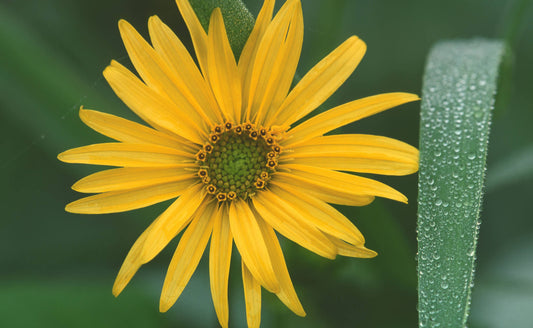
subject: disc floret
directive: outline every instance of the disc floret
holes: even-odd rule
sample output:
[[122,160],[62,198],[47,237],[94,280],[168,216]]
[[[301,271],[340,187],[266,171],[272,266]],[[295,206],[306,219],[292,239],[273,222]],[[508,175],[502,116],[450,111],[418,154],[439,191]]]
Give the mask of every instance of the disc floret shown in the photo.
[[256,127],[250,123],[236,125],[231,122],[227,122],[214,127],[207,143],[202,146],[196,157],[199,165],[198,176],[206,186],[206,191],[213,196],[220,202],[229,201],[239,198],[245,200],[254,195],[257,191],[265,189],[277,166],[277,161],[281,148],[269,130],[263,127]]

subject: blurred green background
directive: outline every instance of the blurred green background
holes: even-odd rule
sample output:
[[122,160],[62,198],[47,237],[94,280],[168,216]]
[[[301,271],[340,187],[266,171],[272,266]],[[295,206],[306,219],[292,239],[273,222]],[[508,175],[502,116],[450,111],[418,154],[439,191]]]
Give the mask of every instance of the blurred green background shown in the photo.
[[[2,0],[0,7],[0,180],[1,184],[0,255],[0,327],[218,327],[210,296],[207,262],[205,257],[177,304],[166,315],[158,312],[159,294],[175,242],[153,261],[143,267],[118,299],[111,295],[111,287],[124,257],[139,234],[169,203],[165,203],[128,213],[104,215],[75,215],[64,212],[65,204],[82,196],[70,190],[70,184],[99,168],[64,164],[55,159],[58,153],[69,148],[107,140],[82,124],[77,115],[79,105],[135,119],[109,88],[101,73],[112,58],[131,66],[118,34],[117,21],[124,17],[147,36],[147,18],[157,13],[186,43],[191,44],[173,0],[136,1]],[[361,97],[384,92],[401,91],[420,93],[425,59],[431,46],[438,40],[477,37],[506,38],[510,45],[509,69],[502,85],[489,145],[489,159],[470,327],[529,327],[533,321],[533,201],[533,91],[533,23],[533,8],[529,1],[477,0],[436,2],[420,0],[341,0],[315,1],[303,0],[305,39],[298,71],[300,76],[350,35],[356,34],[368,44],[367,54],[354,74],[321,110]],[[308,316],[299,319],[270,294],[263,293],[262,327],[413,327],[417,325],[416,298],[416,174],[408,177],[376,177],[406,193],[410,201],[409,206],[379,199],[365,208],[342,208],[366,236],[367,246],[381,254],[373,259],[323,259],[285,240],[283,246],[293,281]],[[418,145],[419,104],[409,104],[340,129],[345,133],[369,133],[388,136]],[[245,320],[239,262],[234,260],[230,281],[230,326],[243,328]],[[255,16],[263,1],[244,1]]]

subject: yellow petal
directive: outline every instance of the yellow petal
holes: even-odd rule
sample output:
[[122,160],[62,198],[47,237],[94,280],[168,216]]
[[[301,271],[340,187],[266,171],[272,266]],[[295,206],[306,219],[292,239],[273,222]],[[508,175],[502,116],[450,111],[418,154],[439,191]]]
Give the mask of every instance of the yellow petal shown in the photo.
[[115,140],[127,143],[145,143],[159,145],[172,148],[180,149],[195,154],[198,147],[185,139],[175,135],[170,135],[123,118],[102,112],[80,108],[79,115],[83,122],[94,130]]
[[276,269],[277,277],[280,283],[280,292],[276,294],[281,301],[296,314],[300,316],[305,316],[306,314],[301,304],[295,291],[287,269],[284,257],[276,235],[273,229],[261,219],[258,219],[258,223],[266,242],[273,265]]
[[270,105],[265,113],[265,118],[270,117],[274,114],[274,109],[279,108],[286,98],[294,79],[294,77],[299,61],[303,43],[304,29],[303,15],[300,0],[296,1],[296,7],[291,20],[291,26],[283,43],[284,55],[278,68],[281,72],[278,80],[271,79],[270,86],[275,88]]
[[289,239],[307,249],[319,255],[330,259],[334,259],[337,252],[335,247],[326,236],[313,226],[309,225],[298,211],[289,204],[284,202],[272,192],[267,191],[258,194],[252,198],[254,206],[257,211],[265,221],[280,233]]
[[266,114],[270,112],[270,108],[278,108],[288,93],[298,62],[303,40],[303,19],[300,1],[287,1],[268,27],[262,39],[253,62],[253,72],[249,82],[248,107],[246,111],[254,121],[256,125],[261,125]]
[[215,95],[219,105],[227,120],[237,123],[241,121],[241,83],[237,68],[237,66],[226,32],[222,15],[220,8],[215,8],[212,13],[209,27],[208,40],[208,76],[211,87]]
[[[166,240],[164,244],[153,245],[154,239],[148,240],[153,228],[160,230],[162,225],[165,226],[169,219],[174,217],[181,222],[174,221],[174,224],[180,225],[179,229],[175,230],[177,235],[190,221],[192,214],[182,216],[176,215],[185,206],[182,198],[185,196],[185,200],[198,193],[198,189],[194,187],[189,190],[187,195],[183,195],[177,200],[150,225],[136,241],[130,250],[118,274],[113,287],[113,295],[118,296],[129,282],[141,265],[146,263],[156,256],[171,239]],[[145,248],[152,248],[155,252],[146,256]],[[204,203],[200,210],[203,211]],[[184,209],[188,212],[190,211],[186,208]]]
[[189,167],[155,168],[119,168],[106,170],[94,173],[80,180],[73,185],[72,189],[79,192],[90,193],[97,193],[115,191],[145,187],[161,184],[169,182],[181,181],[195,178],[196,175],[189,164]]
[[347,146],[352,146],[352,145],[373,147],[382,149],[393,150],[404,153],[406,155],[410,155],[415,158],[418,158],[418,150],[414,147],[404,142],[390,138],[381,136],[361,134],[339,134],[335,135],[331,135],[318,137],[293,147],[293,149],[300,151],[315,145],[338,146],[336,145]]
[[173,81],[189,102],[204,119],[213,122],[223,120],[219,109],[213,94],[211,90],[201,74],[186,48],[170,28],[166,25],[156,16],[151,16],[148,25],[150,35],[154,48],[166,65],[172,76]]
[[378,255],[377,253],[364,247],[363,245],[359,245],[355,246],[345,242],[337,238],[332,236],[328,236],[330,239],[336,246],[338,250],[338,254],[342,256],[354,257],[359,258],[372,258]]
[[197,178],[193,176],[185,180],[176,182],[165,183],[152,186],[138,188],[134,189],[108,192],[87,197],[77,200],[67,205],[65,209],[67,212],[83,214],[97,214],[123,212],[148,206],[177,197],[185,191]]
[[397,140],[378,136],[349,134],[351,135],[337,135],[318,137],[294,147],[292,152],[281,155],[280,162],[299,164],[337,170],[367,173],[394,175],[402,175],[414,173],[418,170],[418,152],[415,148]]
[[177,300],[186,286],[195,270],[200,260],[205,249],[212,231],[213,223],[213,219],[212,215],[216,204],[212,203],[202,212],[198,211],[181,238],[167,271],[160,299],[160,312],[166,312]]
[[59,154],[58,159],[64,162],[71,163],[76,163],[113,166],[130,167],[162,167],[183,166],[183,164],[189,164],[194,161],[194,156],[188,153],[165,147],[153,145],[141,144],[111,143],[101,143],[71,149]]
[[214,224],[210,247],[209,266],[211,293],[215,309],[220,325],[225,328],[228,328],[229,309],[228,302],[228,283],[232,249],[233,239],[231,233],[228,217],[228,208],[225,206],[220,206],[216,212],[214,219]]
[[290,184],[292,183],[301,187],[316,188],[336,194],[344,195],[348,196],[352,195],[356,196],[363,195],[378,196],[407,203],[407,198],[396,190],[384,184],[374,180],[336,171],[309,166],[293,164],[285,164],[279,166],[280,170],[290,170],[290,173],[282,172],[277,172],[275,177],[281,181]]
[[116,297],[119,295],[135,274],[143,263],[140,256],[149,230],[151,226],[150,225],[138,238],[128,253],[123,263],[115,280],[112,290],[113,295]]
[[245,201],[239,200],[235,200],[231,202],[229,210],[229,220],[232,234],[236,245],[243,260],[255,279],[268,290],[274,293],[279,292],[279,285],[271,262],[266,244],[253,212]]
[[278,183],[274,180],[270,184],[270,190],[281,198],[285,200],[301,213],[309,224],[313,225],[317,228],[326,233],[350,242],[354,244],[363,244],[365,240],[363,236],[354,224],[341,213],[334,208],[323,201],[308,194],[286,185]]
[[207,35],[196,15],[190,4],[188,0],[176,0],[177,5],[182,16],[189,30],[198,61],[204,76],[207,76],[207,50],[208,46]]
[[361,60],[366,50],[366,46],[364,42],[356,37],[352,36],[312,68],[300,81],[289,94],[283,103],[269,118],[266,125],[290,125],[306,115],[319,106],[335,92],[353,72]]
[[200,183],[192,186],[188,189],[161,215],[157,219],[152,226],[148,234],[140,257],[143,263],[150,261],[188,224],[196,211],[203,211],[203,207],[207,205],[203,203],[205,196],[204,184]]
[[345,157],[326,155],[328,157],[320,156],[306,156],[289,162],[293,164],[305,165],[328,169],[352,172],[377,174],[386,175],[406,175],[411,174],[417,171],[418,166],[416,162],[407,163],[400,161],[362,158],[351,153],[350,155]]
[[324,134],[337,128],[388,109],[413,101],[420,100],[417,95],[405,93],[388,93],[368,97],[353,101],[339,106],[317,115],[300,124],[287,132],[287,138],[284,142],[283,146],[292,146]]
[[[239,58],[238,65],[238,69],[240,74],[243,91],[242,95],[243,99],[242,107],[247,109],[248,103],[248,98],[250,81],[253,68],[252,64],[264,34],[271,21],[272,16],[275,3],[275,0],[265,0],[256,20],[254,27],[248,38]],[[249,120],[249,116],[245,119]]]
[[286,176],[278,176],[276,179],[269,182],[285,188],[287,186],[301,193],[305,193],[327,203],[351,206],[364,206],[370,204],[374,200],[374,196],[366,195],[357,195],[333,192],[330,190],[324,190],[311,186],[307,183],[296,183]]
[[181,136],[193,142],[200,144],[205,140],[205,134],[195,124],[189,117],[188,113],[180,109],[165,96],[163,96],[147,86],[142,82],[132,73],[127,69],[116,61],[112,61],[110,65],[103,72],[104,76],[118,97],[133,111],[146,122],[158,129]]
[[260,328],[261,312],[261,287],[258,282],[250,272],[246,266],[246,265],[243,259],[242,264],[242,275],[245,298],[246,313],[248,328]]
[[160,95],[167,98],[177,106],[175,115],[180,115],[195,127],[200,128],[210,126],[211,122],[205,120],[206,116],[202,117],[190,103],[182,90],[177,86],[181,83],[175,83],[173,74],[165,63],[156,52],[129,23],[124,20],[119,20],[119,26],[120,34],[130,58],[137,71],[147,85],[154,90]]

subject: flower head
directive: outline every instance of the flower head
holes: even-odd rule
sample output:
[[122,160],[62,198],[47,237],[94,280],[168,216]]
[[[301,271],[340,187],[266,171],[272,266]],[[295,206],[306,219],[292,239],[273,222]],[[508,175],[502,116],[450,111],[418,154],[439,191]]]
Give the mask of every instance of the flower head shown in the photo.
[[168,269],[161,294],[160,311],[167,311],[175,302],[189,281],[209,241],[209,264],[211,291],[216,312],[221,326],[228,327],[228,280],[233,242],[242,258],[242,273],[249,326],[259,326],[261,287],[277,295],[282,302],[299,316],[305,313],[293,287],[275,231],[316,254],[332,259],[338,254],[353,257],[374,257],[376,253],[364,247],[364,238],[353,223],[328,203],[359,206],[369,204],[376,196],[406,202],[406,197],[392,188],[376,181],[340,171],[394,175],[410,174],[418,170],[418,150],[404,143],[390,138],[361,134],[323,135],[339,127],[401,104],[417,100],[418,96],[405,93],[382,94],[347,103],[295,124],[323,103],[352,73],[365,53],[366,44],[355,36],[348,39],[310,70],[291,91],[290,87],[298,62],[303,39],[303,19],[300,0],[288,0],[273,18],[274,0],[266,0],[259,14],[254,28],[237,63],[231,50],[220,9],[213,10],[208,32],[203,29],[187,0],[176,0],[191,34],[198,66],[174,33],[156,16],[149,18],[150,46],[128,22],[119,21],[120,32],[130,58],[140,78],[113,60],[103,74],[115,92],[148,126],[96,111],[80,108],[80,117],[89,127],[117,141],[71,149],[60,154],[59,159],[65,162],[117,166],[82,178],[72,188],[77,191],[97,194],[69,203],[66,208],[68,212],[97,214],[126,211],[177,198],[139,237],[128,254],[113,285],[113,294],[118,295],[142,265],[152,260],[171,240],[184,230]]

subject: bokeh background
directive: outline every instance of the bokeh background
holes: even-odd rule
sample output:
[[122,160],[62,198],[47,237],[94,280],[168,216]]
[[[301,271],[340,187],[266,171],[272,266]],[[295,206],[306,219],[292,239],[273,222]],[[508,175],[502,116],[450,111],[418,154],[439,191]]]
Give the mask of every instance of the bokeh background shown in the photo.
[[[157,13],[187,44],[191,43],[173,0],[134,1],[130,0],[1,0],[0,11],[0,327],[218,327],[210,296],[207,262],[205,257],[179,300],[167,314],[158,313],[159,292],[176,242],[140,270],[118,300],[110,294],[114,278],[132,243],[169,202],[126,213],[103,215],[77,215],[64,212],[65,204],[82,196],[69,189],[76,180],[99,169],[90,166],[61,164],[55,157],[65,149],[108,140],[83,125],[76,114],[80,106],[136,119],[114,94],[100,74],[112,58],[131,66],[118,34],[117,21],[125,17],[147,37],[147,18]],[[507,39],[511,48],[493,122],[489,148],[486,195],[483,208],[470,327],[531,327],[533,303],[533,131],[533,7],[531,1],[479,0],[428,1],[422,0],[338,0],[318,1],[303,0],[305,39],[298,71],[300,76],[350,35],[356,34],[368,44],[367,54],[354,74],[319,111],[364,96],[393,91],[420,93],[425,59],[432,45],[439,40],[478,37]],[[323,259],[285,240],[283,246],[294,285],[308,314],[306,318],[296,317],[270,293],[263,293],[262,327],[413,327],[417,325],[416,254],[416,220],[417,176],[378,178],[402,191],[410,198],[409,206],[381,199],[364,208],[340,208],[366,235],[367,246],[381,254],[373,259]],[[341,132],[370,133],[397,138],[418,145],[419,103],[406,105],[342,128]],[[237,258],[230,277],[230,326],[243,328],[245,321],[242,285]],[[262,0],[245,0],[252,13],[256,16]]]

